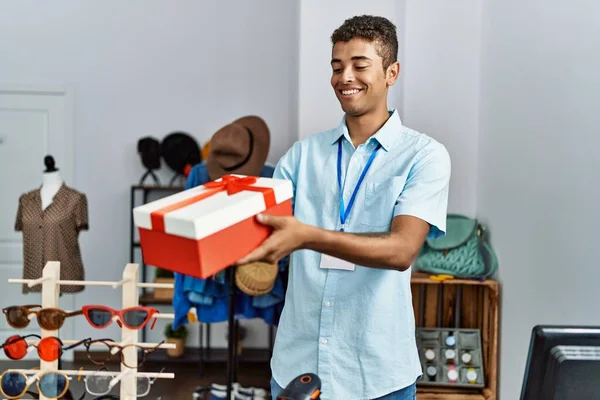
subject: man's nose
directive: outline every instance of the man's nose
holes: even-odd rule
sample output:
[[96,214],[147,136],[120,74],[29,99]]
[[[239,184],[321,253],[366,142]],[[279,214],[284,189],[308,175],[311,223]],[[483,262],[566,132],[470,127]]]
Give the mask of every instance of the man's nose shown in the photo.
[[354,77],[351,69],[349,68],[348,68],[344,70],[342,74],[342,79],[343,83],[350,83],[354,81]]

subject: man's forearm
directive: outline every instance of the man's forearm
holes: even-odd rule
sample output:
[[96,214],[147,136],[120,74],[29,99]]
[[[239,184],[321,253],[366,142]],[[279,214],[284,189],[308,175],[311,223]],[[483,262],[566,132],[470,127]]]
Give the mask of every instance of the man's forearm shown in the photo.
[[407,270],[413,261],[414,256],[403,244],[401,236],[390,232],[360,233],[355,233],[332,231],[311,227],[303,248],[305,248],[329,255],[356,264],[376,268],[400,270]]

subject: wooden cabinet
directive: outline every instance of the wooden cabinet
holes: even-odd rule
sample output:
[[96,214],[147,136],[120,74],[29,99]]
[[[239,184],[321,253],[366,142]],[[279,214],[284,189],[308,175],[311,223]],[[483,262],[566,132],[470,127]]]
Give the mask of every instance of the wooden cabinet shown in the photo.
[[[497,400],[498,345],[499,323],[500,286],[496,280],[476,281],[451,279],[441,282],[430,279],[428,275],[413,272],[411,280],[411,287],[415,317],[417,327],[454,327],[457,313],[459,318],[458,324],[461,328],[470,329],[480,329],[481,335],[485,381],[486,385],[484,389],[440,388],[418,386],[417,395],[417,400]],[[457,292],[460,296],[460,305],[456,307],[458,297]]]

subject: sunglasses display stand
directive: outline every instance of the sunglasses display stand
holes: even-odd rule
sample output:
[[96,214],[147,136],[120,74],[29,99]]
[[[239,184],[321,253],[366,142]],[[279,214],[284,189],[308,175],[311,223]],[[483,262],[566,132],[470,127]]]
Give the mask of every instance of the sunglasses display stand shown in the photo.
[[[173,284],[140,283],[138,279],[138,264],[131,263],[126,265],[123,272],[123,279],[118,282],[94,281],[74,281],[60,280],[60,262],[51,261],[44,266],[42,278],[34,280],[26,279],[8,279],[9,283],[26,284],[30,286],[42,285],[42,308],[60,308],[60,285],[106,286],[115,289],[122,288],[122,308],[138,306],[138,288],[173,288]],[[87,376],[92,375],[113,376],[120,381],[120,399],[135,399],[137,395],[137,377],[172,379],[176,376],[172,373],[148,373],[138,372],[136,368],[130,368],[121,363],[121,371],[91,371],[59,370],[59,364],[58,360],[51,362],[40,360],[40,369],[32,370],[14,370],[33,376],[28,383],[33,383],[35,378],[46,372],[57,372],[69,376]],[[138,330],[128,329],[124,324],[121,328],[121,345],[132,344],[138,344],[144,347],[155,347],[157,343],[138,343]],[[138,355],[135,347],[131,346],[124,350],[128,365],[137,365]],[[58,330],[51,330],[41,329],[41,338],[53,336],[58,337]],[[152,318],[174,319],[174,314],[156,313]],[[158,348],[175,348],[174,344],[163,343]],[[61,340],[66,344],[71,344],[78,341],[72,340]],[[40,400],[49,400],[49,398],[40,393]]]

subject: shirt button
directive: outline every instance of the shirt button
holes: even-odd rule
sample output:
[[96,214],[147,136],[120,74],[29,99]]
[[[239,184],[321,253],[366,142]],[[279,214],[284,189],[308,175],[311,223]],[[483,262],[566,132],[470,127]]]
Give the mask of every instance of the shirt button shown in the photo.
[[328,340],[327,342],[327,339],[323,339],[325,338],[321,339],[321,343],[323,344],[327,344]]
[[331,305],[332,304],[328,301],[325,301],[324,303],[325,307],[330,307]]

